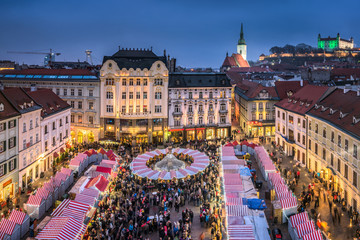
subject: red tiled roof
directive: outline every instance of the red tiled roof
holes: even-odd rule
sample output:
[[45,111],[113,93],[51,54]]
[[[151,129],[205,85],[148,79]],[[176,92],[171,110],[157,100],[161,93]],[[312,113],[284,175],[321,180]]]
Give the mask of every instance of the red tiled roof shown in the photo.
[[[353,91],[349,91],[345,94],[343,89],[337,89],[330,94],[322,100],[317,103],[318,108],[315,107],[308,112],[309,115],[325,120],[350,134],[354,135],[358,138],[360,138],[360,122],[356,123],[353,122],[353,118],[360,119],[360,96],[357,96],[357,93]],[[330,113],[330,109],[334,110],[335,112]],[[340,115],[340,112],[343,113],[343,116]]]
[[246,67],[241,67],[233,68],[230,70],[228,71],[231,71],[239,73],[261,73],[268,72],[272,72],[274,71],[270,68],[263,67],[259,66],[255,66],[251,67],[250,66]]
[[[21,112],[22,110],[26,110],[28,108],[35,106],[39,109],[40,106],[36,104],[36,102],[26,93],[24,89],[17,87],[14,87],[10,88],[6,88],[2,91],[10,102],[11,102],[16,109]],[[32,109],[35,110],[36,108]]]
[[329,88],[330,87],[322,86],[306,85],[297,91],[296,93],[289,97],[284,99],[277,103],[275,105],[284,109],[303,115],[311,109],[315,104],[326,92]]
[[233,56],[226,56],[226,57],[222,65],[224,67],[228,66],[233,67],[250,67],[247,61],[243,58],[241,54],[235,54],[235,53],[231,55]]
[[42,116],[45,116],[54,113],[62,111],[62,110],[70,107],[70,105],[59,97],[52,91],[49,89],[42,89],[28,92],[28,93],[38,104],[40,104],[43,110],[42,112]]
[[28,75],[92,75],[96,76],[96,74],[89,70],[85,69],[54,69],[38,68],[40,69],[35,68],[36,69],[11,70],[6,70],[0,71],[1,74],[9,74]]
[[344,76],[344,78],[343,80],[349,79],[351,75],[354,79],[360,78],[360,68],[335,68],[331,70],[331,77],[336,80],[340,78],[341,79],[342,79],[341,76]]
[[[301,85],[301,81],[276,81],[275,83],[275,87],[279,98],[282,99],[284,99],[288,97],[288,93],[291,91],[293,94],[302,87]],[[307,81],[303,81],[303,85],[307,85]]]
[[10,118],[21,114],[16,110],[16,109],[5,96],[2,91],[0,94],[0,104],[1,102],[4,106],[4,110],[2,111],[0,111],[0,120],[7,119],[5,118]]

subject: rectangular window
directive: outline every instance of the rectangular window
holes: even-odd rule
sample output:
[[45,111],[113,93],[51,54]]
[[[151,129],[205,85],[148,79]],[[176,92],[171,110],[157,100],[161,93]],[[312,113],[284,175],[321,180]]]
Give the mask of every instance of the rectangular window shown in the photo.
[[63,95],[66,96],[67,96],[67,89],[63,89]]
[[82,89],[78,89],[78,96],[82,96]]
[[48,151],[48,143],[49,142],[45,141],[45,151]]
[[60,89],[56,89],[56,95],[60,95]]
[[335,139],[334,135],[335,137],[333,130],[331,133],[331,142],[334,143],[334,137]]
[[266,120],[270,120],[270,114],[268,113],[266,113]]
[[302,138],[302,144],[305,145],[306,143],[305,135],[303,135]]
[[113,92],[109,91],[107,91],[106,94],[106,98],[109,99],[113,99]]
[[68,122],[68,116],[66,116],[65,121],[66,125]]
[[159,105],[155,105],[155,113],[161,113],[161,107],[163,106]]
[[331,154],[330,157],[331,155],[330,162],[331,166],[334,166],[334,156],[331,152]]
[[285,113],[282,113],[282,119],[285,120]]
[[136,83],[137,86],[141,85],[141,83],[140,79],[138,79],[137,78]]
[[300,142],[300,133],[298,133],[297,136],[297,142],[301,143]]
[[256,115],[256,113],[252,113],[252,120],[257,120]]
[[261,120],[262,122],[263,118],[263,114],[261,113],[259,113],[259,120]]
[[277,113],[277,117],[280,118],[280,111],[278,109]]
[[74,101],[70,101],[70,106],[73,108],[75,108],[75,102]]
[[270,103],[268,102],[266,102],[266,109],[270,109]]
[[319,144],[315,143],[315,154],[318,154],[318,145]]
[[126,99],[126,92],[122,92],[122,99]]
[[353,147],[353,157],[357,159],[357,145],[354,144]]
[[74,96],[75,94],[75,89],[71,89],[71,96]]
[[89,90],[89,96],[91,96],[92,98],[93,94],[93,90]]
[[327,149],[323,148],[323,152],[322,156],[323,155],[322,157],[325,161],[326,159],[326,150]]
[[143,105],[143,112],[146,113],[147,113],[147,106],[145,105]]
[[346,163],[344,166],[344,176],[347,180],[348,178],[348,166]]
[[298,120],[298,127],[301,127],[301,122],[300,118],[296,119]]
[[56,144],[56,138],[54,136],[52,139],[52,146],[55,146]]
[[78,104],[78,109],[82,109],[82,101],[79,101]]
[[30,146],[34,145],[33,144],[33,136],[30,136]]
[[129,85],[132,86],[133,86],[133,79],[130,79],[129,81]]
[[143,85],[146,86],[147,86],[147,79],[144,79],[143,81]]
[[252,103],[252,110],[256,110],[256,103]]
[[40,141],[39,140],[39,134],[37,132],[36,137],[36,142]]
[[136,99],[140,99],[141,97],[140,92],[136,92]]
[[56,124],[55,120],[52,124],[52,130],[55,130],[56,128]]
[[342,173],[341,172],[341,161],[342,160],[338,159],[337,164],[337,168],[338,172]]
[[140,113],[140,106],[136,106],[136,113]]
[[94,123],[93,116],[89,116],[88,119],[89,123],[92,124]]
[[341,147],[341,135],[338,135],[338,146]]
[[318,124],[316,122],[315,127],[315,133],[318,133]]
[[129,99],[133,99],[133,92],[129,92]]
[[326,128],[323,128],[323,136],[325,139],[327,135],[326,132]]
[[143,99],[147,99],[147,92],[143,92]]
[[94,102],[90,102],[87,104],[89,104],[88,108],[89,106],[89,110],[94,110]]
[[60,138],[60,142],[62,142],[63,141],[62,134],[61,132],[59,138]]
[[155,99],[161,99],[162,97],[162,93],[160,92],[155,92]]
[[259,110],[263,110],[263,104],[264,103],[260,102],[258,108],[259,106]]
[[27,148],[26,144],[27,146],[26,139],[23,139],[23,149],[26,149]]
[[9,164],[9,170],[10,172],[15,169],[15,165],[16,167],[15,163],[16,159],[14,159],[9,162],[10,166]]
[[0,166],[0,176],[3,176],[5,173],[4,174],[5,164],[4,164]]
[[9,149],[10,149],[16,146],[16,137],[13,137],[9,139]]
[[348,140],[349,139],[345,139],[345,143],[344,147],[345,151],[349,152],[348,151],[348,143],[349,145]]
[[71,123],[74,123],[75,121],[75,116],[73,115],[71,115]]
[[213,97],[213,92],[209,92],[209,98],[212,99]]
[[9,129],[12,128],[16,127],[16,120],[13,120],[9,121],[9,122],[8,126],[9,124]]
[[115,85],[115,82],[113,78],[107,78],[105,84],[108,85]]
[[355,171],[353,171],[353,184],[357,189],[357,172]]
[[78,123],[82,123],[82,115],[78,115]]
[[309,121],[309,130],[312,130],[311,123],[311,121]]
[[189,99],[192,99],[193,97],[192,92],[189,92]]
[[133,112],[133,106],[129,106],[129,113],[132,114]]
[[202,99],[203,97],[203,92],[199,92],[199,99]]
[[126,86],[126,79],[123,79],[122,81],[122,85],[125,86]]
[[293,116],[289,115],[289,120],[288,120],[290,124],[293,124]]
[[220,123],[225,124],[226,122],[226,117],[225,116],[221,116],[220,119]]
[[2,123],[0,125],[0,132],[7,130],[6,129],[6,122]]
[[106,105],[106,112],[111,113],[113,112],[113,105]]
[[302,128],[304,128],[305,130],[306,126],[306,122],[307,121],[303,120]]

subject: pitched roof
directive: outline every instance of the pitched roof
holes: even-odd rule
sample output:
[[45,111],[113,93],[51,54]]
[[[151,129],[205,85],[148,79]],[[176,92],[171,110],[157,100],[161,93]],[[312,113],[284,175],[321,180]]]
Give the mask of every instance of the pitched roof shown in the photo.
[[344,93],[344,90],[340,89],[337,89],[320,101],[308,112],[309,115],[320,119],[324,120],[330,124],[346,132],[356,138],[360,140],[360,122],[357,121],[360,120],[360,96],[357,96],[357,92],[351,91]]
[[241,54],[239,54],[233,53],[232,56],[226,56],[226,57],[222,65],[222,67],[250,67],[249,63],[243,58]]
[[20,112],[18,111],[17,110],[6,97],[3,93],[4,92],[0,91],[0,104],[3,104],[4,106],[4,110],[2,111],[0,111],[0,120],[6,119],[9,118],[20,115]]
[[170,73],[169,76],[169,88],[175,88],[198,87],[231,87],[230,80],[225,73],[199,73],[195,72],[187,73],[188,72],[182,73],[176,72],[174,73]]
[[303,115],[310,110],[321,97],[326,93],[329,88],[330,87],[322,86],[306,85],[300,89],[294,94],[292,96],[288,96],[288,97],[275,104],[277,106],[286,110],[287,110]]
[[64,110],[70,108],[70,105],[59,97],[52,91],[49,89],[38,89],[40,90],[32,91],[28,92],[28,93],[37,103],[41,105],[42,109],[41,116],[44,117],[48,116],[52,114],[57,113]]
[[166,64],[166,56],[157,56],[152,50],[146,49],[123,49],[125,48],[121,49],[111,56],[104,56],[103,61],[104,64],[107,60],[111,60],[115,61],[120,69],[124,68],[129,69],[131,68],[136,69],[138,68],[143,69],[145,68],[150,69],[153,63],[160,60],[161,61]]
[[36,101],[29,96],[23,88],[15,87],[11,88],[6,88],[2,91],[3,93],[16,109],[21,113],[25,113],[37,110],[41,108],[36,102]]
[[301,81],[276,81],[275,83],[275,87],[278,95],[280,99],[282,99],[287,98],[289,93],[291,93],[293,94],[299,90],[302,86],[302,85],[306,85],[308,83],[307,81],[303,81],[301,85]]

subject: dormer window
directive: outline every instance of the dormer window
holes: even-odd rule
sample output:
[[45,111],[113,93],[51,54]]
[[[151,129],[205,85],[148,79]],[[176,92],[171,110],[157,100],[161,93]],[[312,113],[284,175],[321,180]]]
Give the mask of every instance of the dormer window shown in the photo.
[[304,102],[302,101],[300,101],[300,106],[303,106],[304,104]]
[[305,107],[309,107],[310,105],[311,104],[307,103],[306,102]]
[[334,114],[336,111],[337,110],[332,109],[331,107],[330,110],[330,115]]
[[288,98],[288,101],[289,103],[292,102],[292,99]]
[[0,103],[0,112],[4,111],[4,104],[2,103]]
[[320,105],[316,104],[315,105],[315,109],[319,109]]
[[322,106],[321,111],[323,112],[327,110],[329,108],[327,107]]
[[357,117],[353,116],[353,124],[357,124],[360,120],[360,118],[355,118]]
[[340,111],[340,119],[344,118],[347,114],[348,113],[344,113]]

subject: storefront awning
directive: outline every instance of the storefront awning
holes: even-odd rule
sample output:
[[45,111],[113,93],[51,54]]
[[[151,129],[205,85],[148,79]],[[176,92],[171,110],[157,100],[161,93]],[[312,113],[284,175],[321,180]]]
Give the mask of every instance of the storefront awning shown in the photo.
[[335,170],[331,167],[327,166],[328,169],[330,169],[333,175],[337,175]]
[[170,132],[181,131],[185,130],[183,129],[169,129]]

